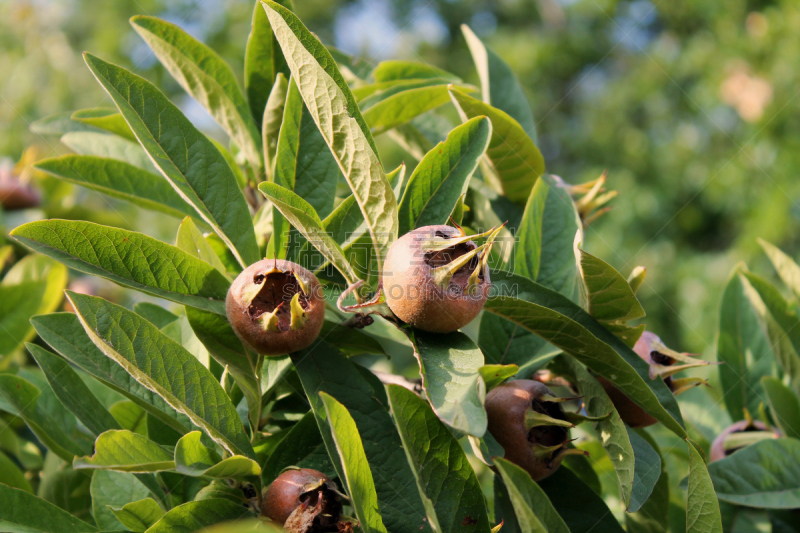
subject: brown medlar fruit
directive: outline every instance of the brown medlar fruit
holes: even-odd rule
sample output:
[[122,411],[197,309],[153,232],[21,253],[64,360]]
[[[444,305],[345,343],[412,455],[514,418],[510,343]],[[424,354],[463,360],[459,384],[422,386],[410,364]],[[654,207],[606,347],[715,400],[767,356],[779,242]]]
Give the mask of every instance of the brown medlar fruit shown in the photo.
[[558,468],[566,455],[576,454],[587,455],[584,451],[566,448],[569,441],[569,429],[575,425],[570,421],[571,416],[580,417],[564,411],[561,405],[563,399],[555,397],[550,389],[540,382],[531,380],[516,380],[504,383],[491,390],[486,397],[485,404],[488,420],[488,431],[503,448],[505,452],[504,458],[523,468],[537,481],[546,478]]
[[464,326],[474,319],[481,310],[488,296],[491,284],[487,263],[490,249],[499,229],[476,235],[471,238],[488,236],[486,245],[478,246],[461,229],[443,225],[420,227],[406,234],[392,244],[384,261],[382,281],[386,302],[394,314],[403,321],[422,330],[437,333],[452,332]]
[[0,170],[0,204],[5,211],[10,211],[31,208],[40,205],[40,196],[37,190],[33,188],[30,184],[22,182],[19,177],[15,175],[11,169],[5,168]]
[[[659,376],[663,378],[665,383],[675,395],[679,394],[693,387],[707,383],[699,378],[684,378],[676,379],[671,376],[685,369],[711,364],[707,361],[693,359],[690,354],[677,352],[666,347],[659,337],[652,332],[644,331],[633,348],[634,352],[650,366],[650,379],[654,379]],[[635,403],[610,381],[601,376],[596,376],[614,405],[623,421],[632,428],[648,427],[654,424],[658,421]]]
[[286,260],[264,259],[249,266],[233,281],[226,298],[226,313],[233,329],[240,339],[259,353],[270,356],[287,354],[307,347],[316,339],[322,327],[325,313],[325,300],[318,280],[312,273],[295,263]]
[[261,511],[262,515],[281,525],[290,533],[314,533],[335,532],[339,530],[339,521],[342,509],[341,496],[333,482],[324,474],[315,469],[288,469],[281,474],[269,485],[264,494]]
[[777,430],[758,420],[746,419],[737,422],[728,427],[714,439],[710,448],[709,458],[709,462],[713,462],[724,458],[738,451],[751,444],[761,440],[782,437],[782,434]]

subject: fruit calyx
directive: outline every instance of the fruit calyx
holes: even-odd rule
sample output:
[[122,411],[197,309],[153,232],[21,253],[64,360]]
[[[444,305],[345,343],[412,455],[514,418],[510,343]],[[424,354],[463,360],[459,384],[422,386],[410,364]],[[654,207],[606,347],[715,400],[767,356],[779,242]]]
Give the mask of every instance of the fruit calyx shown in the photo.
[[346,531],[349,523],[341,518],[342,502],[347,499],[337,489],[335,484],[324,474],[316,470],[291,467],[282,472],[265,491],[262,507],[262,515],[279,524],[289,533],[330,533]]
[[[405,323],[426,331],[437,333],[452,332],[467,324],[480,312],[488,296],[491,283],[488,262],[490,250],[501,228],[497,228],[475,235],[467,236],[462,228],[442,225],[420,227],[404,235],[392,244],[385,260],[382,275],[383,299],[394,315]],[[486,242],[479,246],[472,239],[486,238]]]
[[324,320],[325,304],[320,285],[315,276],[301,266],[289,261],[272,259],[265,259],[249,266],[233,281],[226,298],[226,313],[232,327],[239,337],[258,352],[267,355],[279,355],[299,350],[308,346],[317,336]]
[[744,410],[745,419],[737,422],[728,427],[714,439],[710,448],[709,458],[709,462],[720,460],[750,445],[763,440],[779,438],[783,436],[779,430],[759,420],[754,420],[747,409]]
[[560,465],[564,457],[571,455],[589,455],[587,451],[567,447],[575,439],[570,439],[569,431],[575,424],[592,418],[564,411],[562,402],[576,398],[558,398],[541,382],[530,380],[516,380],[501,384],[490,391],[487,395],[485,403],[488,417],[488,430],[505,451],[505,458],[526,470],[534,480],[540,480],[552,474]]

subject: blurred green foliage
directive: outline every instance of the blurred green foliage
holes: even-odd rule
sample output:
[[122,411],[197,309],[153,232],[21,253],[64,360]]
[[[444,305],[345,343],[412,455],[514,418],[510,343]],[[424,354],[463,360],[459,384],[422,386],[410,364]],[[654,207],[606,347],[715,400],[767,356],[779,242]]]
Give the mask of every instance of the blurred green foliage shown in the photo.
[[[405,57],[435,64],[478,83],[459,25],[468,23],[518,74],[532,104],[548,170],[573,183],[588,181],[608,168],[610,187],[620,191],[612,212],[588,227],[585,247],[626,274],[636,265],[644,265],[649,273],[639,295],[648,314],[647,324],[671,345],[698,352],[712,352],[722,289],[734,264],[748,258],[754,270],[762,270],[755,237],[764,237],[796,257],[800,243],[798,227],[800,184],[793,174],[800,163],[800,124],[794,118],[800,110],[797,66],[800,62],[800,7],[793,1],[700,0],[693,2],[668,2],[597,0],[370,0],[347,1],[297,0],[298,15],[326,42],[373,59]],[[151,14],[175,22],[216,49],[239,73],[253,5],[249,0],[5,0],[0,6],[0,155],[17,160],[26,146],[37,145],[43,158],[60,152],[57,140],[30,133],[31,121],[66,110],[111,105],[84,65],[79,53],[87,49],[149,78],[167,91],[194,122],[214,133],[216,126],[163,69],[126,22],[134,14]],[[83,190],[81,198],[46,190],[63,204],[48,216],[69,216],[69,209],[100,210],[94,217],[77,217],[138,228],[168,240],[176,228],[155,218],[143,227],[128,210]],[[393,163],[407,154],[386,154],[386,161]],[[367,32],[353,30],[367,21]]]

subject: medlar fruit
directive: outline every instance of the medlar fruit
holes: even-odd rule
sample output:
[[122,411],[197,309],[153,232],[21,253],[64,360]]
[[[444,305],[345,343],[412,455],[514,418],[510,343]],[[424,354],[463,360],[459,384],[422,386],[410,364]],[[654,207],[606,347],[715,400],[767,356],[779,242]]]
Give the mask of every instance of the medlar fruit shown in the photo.
[[714,439],[710,448],[709,458],[709,462],[713,462],[724,458],[740,450],[749,445],[761,440],[773,438],[779,438],[783,435],[777,429],[769,426],[763,422],[750,418],[748,413],[748,418],[737,422],[728,427]]
[[296,263],[284,260],[265,259],[251,265],[241,272],[231,285],[226,298],[226,313],[233,329],[239,338],[259,353],[270,356],[287,354],[307,347],[317,338],[323,324],[325,312],[325,302],[319,282],[313,274]]
[[550,389],[540,382],[531,380],[516,380],[504,383],[491,390],[486,397],[485,404],[488,420],[488,431],[503,448],[505,452],[504,458],[523,468],[537,481],[545,478],[558,469],[564,457],[573,454],[589,455],[585,451],[565,447],[570,442],[569,429],[574,426],[572,419],[585,419],[576,414],[564,412],[561,403],[564,399],[555,397]]
[[278,476],[265,491],[261,511],[262,515],[279,524],[289,533],[322,533],[339,531],[340,514],[342,510],[341,495],[337,490],[335,484],[324,474],[315,469],[288,469]]
[[[488,296],[491,285],[487,264],[490,248],[500,228],[468,238],[461,229],[443,225],[421,227],[409,232],[393,243],[388,252],[384,263],[382,281],[386,302],[394,314],[403,321],[422,330],[437,333],[445,333],[457,330],[472,321],[481,310]],[[488,236],[486,244],[478,246],[470,239]]]
[[0,168],[0,204],[3,210],[10,211],[31,208],[40,205],[40,195],[30,184],[24,183],[8,168]]
[[[666,347],[658,336],[651,332],[645,330],[634,346],[634,352],[650,366],[650,380],[661,376],[675,396],[691,388],[707,383],[700,378],[684,378],[676,379],[671,376],[685,369],[711,364],[709,362],[695,359],[689,353],[679,353]],[[601,376],[596,376],[614,405],[623,421],[632,428],[646,427],[654,424],[658,421],[629,398],[610,381]]]

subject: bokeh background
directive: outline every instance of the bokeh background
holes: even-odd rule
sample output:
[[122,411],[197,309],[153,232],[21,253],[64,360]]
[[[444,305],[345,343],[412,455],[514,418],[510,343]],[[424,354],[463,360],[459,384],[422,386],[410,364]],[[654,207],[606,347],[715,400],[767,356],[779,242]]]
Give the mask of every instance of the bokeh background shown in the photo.
[[[373,62],[390,58],[417,59],[445,68],[476,84],[477,76],[459,26],[465,22],[510,64],[520,78],[534,110],[541,148],[549,171],[572,183],[588,181],[607,169],[610,187],[621,191],[612,211],[588,227],[585,247],[626,274],[637,264],[647,267],[647,279],[639,293],[648,315],[647,324],[670,344],[688,351],[713,353],[722,290],[732,268],[740,261],[765,274],[770,272],[756,239],[762,237],[797,257],[800,208],[800,7],[796,1],[695,0],[691,2],[582,0],[295,0],[295,9],[303,21],[326,42]],[[29,123],[48,115],[74,109],[112,105],[83,64],[80,54],[84,49],[132,69],[160,85],[195,123],[213,132],[215,124],[196,103],[184,94],[130,27],[126,19],[135,14],[155,15],[177,23],[218,51],[240,73],[253,5],[252,0],[1,0],[0,5],[0,156],[16,162],[27,147],[36,146],[40,156],[51,156],[63,150],[55,139],[30,132]],[[62,190],[47,181],[48,196],[64,195],[59,214],[141,229],[140,213],[128,212],[93,193]],[[171,241],[177,222],[152,219],[150,230]]]

